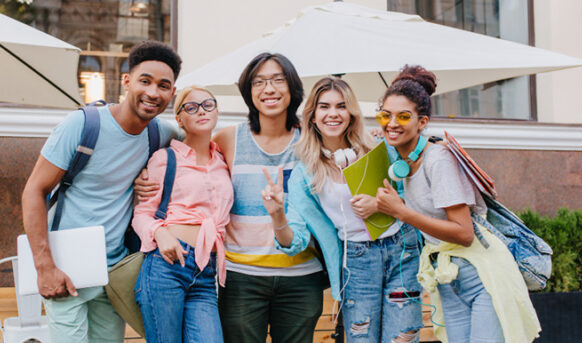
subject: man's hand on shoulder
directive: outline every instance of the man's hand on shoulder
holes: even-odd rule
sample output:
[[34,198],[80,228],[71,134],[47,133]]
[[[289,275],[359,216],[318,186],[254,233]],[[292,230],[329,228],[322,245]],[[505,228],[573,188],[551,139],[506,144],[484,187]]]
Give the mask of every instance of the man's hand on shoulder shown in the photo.
[[134,182],[134,192],[138,201],[144,201],[156,195],[159,190],[159,185],[155,182],[149,181],[149,175],[147,169],[144,168]]

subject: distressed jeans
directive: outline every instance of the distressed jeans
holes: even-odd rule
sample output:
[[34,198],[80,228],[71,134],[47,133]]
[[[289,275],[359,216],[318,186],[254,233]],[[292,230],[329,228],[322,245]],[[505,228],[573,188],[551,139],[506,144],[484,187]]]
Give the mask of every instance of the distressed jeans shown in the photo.
[[452,257],[451,262],[459,266],[457,278],[448,284],[438,284],[446,327],[447,336],[449,343],[500,343],[504,342],[503,332],[492,302],[491,297],[485,289],[474,266],[464,258]]
[[[415,229],[407,224],[403,224],[402,229],[393,236],[373,241],[361,242],[347,242],[347,268],[343,272],[343,284],[345,288],[343,296],[344,301],[342,307],[344,324],[348,343],[373,342],[391,342],[400,335],[412,331],[418,331],[408,336],[406,342],[418,342],[419,335],[418,330],[423,327],[421,305],[408,297],[419,300],[422,289],[416,278],[419,264],[419,250],[417,236]],[[402,260],[400,256],[405,248]]]
[[164,260],[157,249],[147,255],[142,265],[135,287],[136,300],[141,309],[148,343],[163,343],[197,342],[219,343],[223,342],[222,329],[218,312],[216,282],[216,254],[212,253],[207,266],[201,271],[194,262],[195,248],[181,241],[184,250],[188,252],[185,256],[185,268],[177,260],[172,266]]

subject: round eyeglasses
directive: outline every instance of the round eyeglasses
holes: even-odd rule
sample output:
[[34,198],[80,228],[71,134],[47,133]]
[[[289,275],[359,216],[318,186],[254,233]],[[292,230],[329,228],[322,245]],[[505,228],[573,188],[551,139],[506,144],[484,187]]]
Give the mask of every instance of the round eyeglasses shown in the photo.
[[384,126],[388,124],[392,121],[392,118],[395,118],[397,124],[404,126],[408,124],[412,118],[412,114],[408,112],[401,112],[395,115],[387,112],[385,111],[379,111],[376,115],[376,119],[378,123],[382,126]]
[[212,110],[216,109],[217,105],[216,99],[212,98],[208,98],[210,99],[206,99],[199,103],[192,101],[184,103],[180,108],[179,112],[178,110],[178,115],[182,110],[185,112],[191,115],[193,115],[197,113],[200,108],[207,112],[214,111]]

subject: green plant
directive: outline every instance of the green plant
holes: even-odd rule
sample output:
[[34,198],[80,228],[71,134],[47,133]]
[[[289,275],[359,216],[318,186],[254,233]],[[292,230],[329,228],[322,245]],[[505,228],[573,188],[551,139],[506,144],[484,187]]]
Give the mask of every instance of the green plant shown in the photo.
[[569,210],[565,208],[561,208],[555,217],[542,216],[535,212],[529,210],[519,213],[519,215],[528,227],[549,244],[553,248],[552,265],[552,274],[543,292],[563,292],[578,291],[582,290],[582,212],[578,210]]
[[17,20],[26,24],[30,24],[34,21],[34,17],[35,11],[31,3],[33,1],[21,0],[5,0],[0,2],[0,13],[7,15],[13,19]]

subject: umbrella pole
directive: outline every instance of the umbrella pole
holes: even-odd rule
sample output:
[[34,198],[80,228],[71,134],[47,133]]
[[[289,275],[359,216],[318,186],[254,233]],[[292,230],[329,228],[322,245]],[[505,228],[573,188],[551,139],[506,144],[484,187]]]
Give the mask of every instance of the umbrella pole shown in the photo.
[[84,106],[78,102],[71,96],[58,86],[46,77],[32,66],[15,54],[10,50],[7,48],[2,44],[0,44],[0,48],[1,48],[35,73],[39,76],[68,98],[74,103],[78,106]]
[[389,88],[389,86],[387,82],[381,73],[382,72],[378,72],[378,74],[380,77],[383,83],[385,84],[386,88]]

